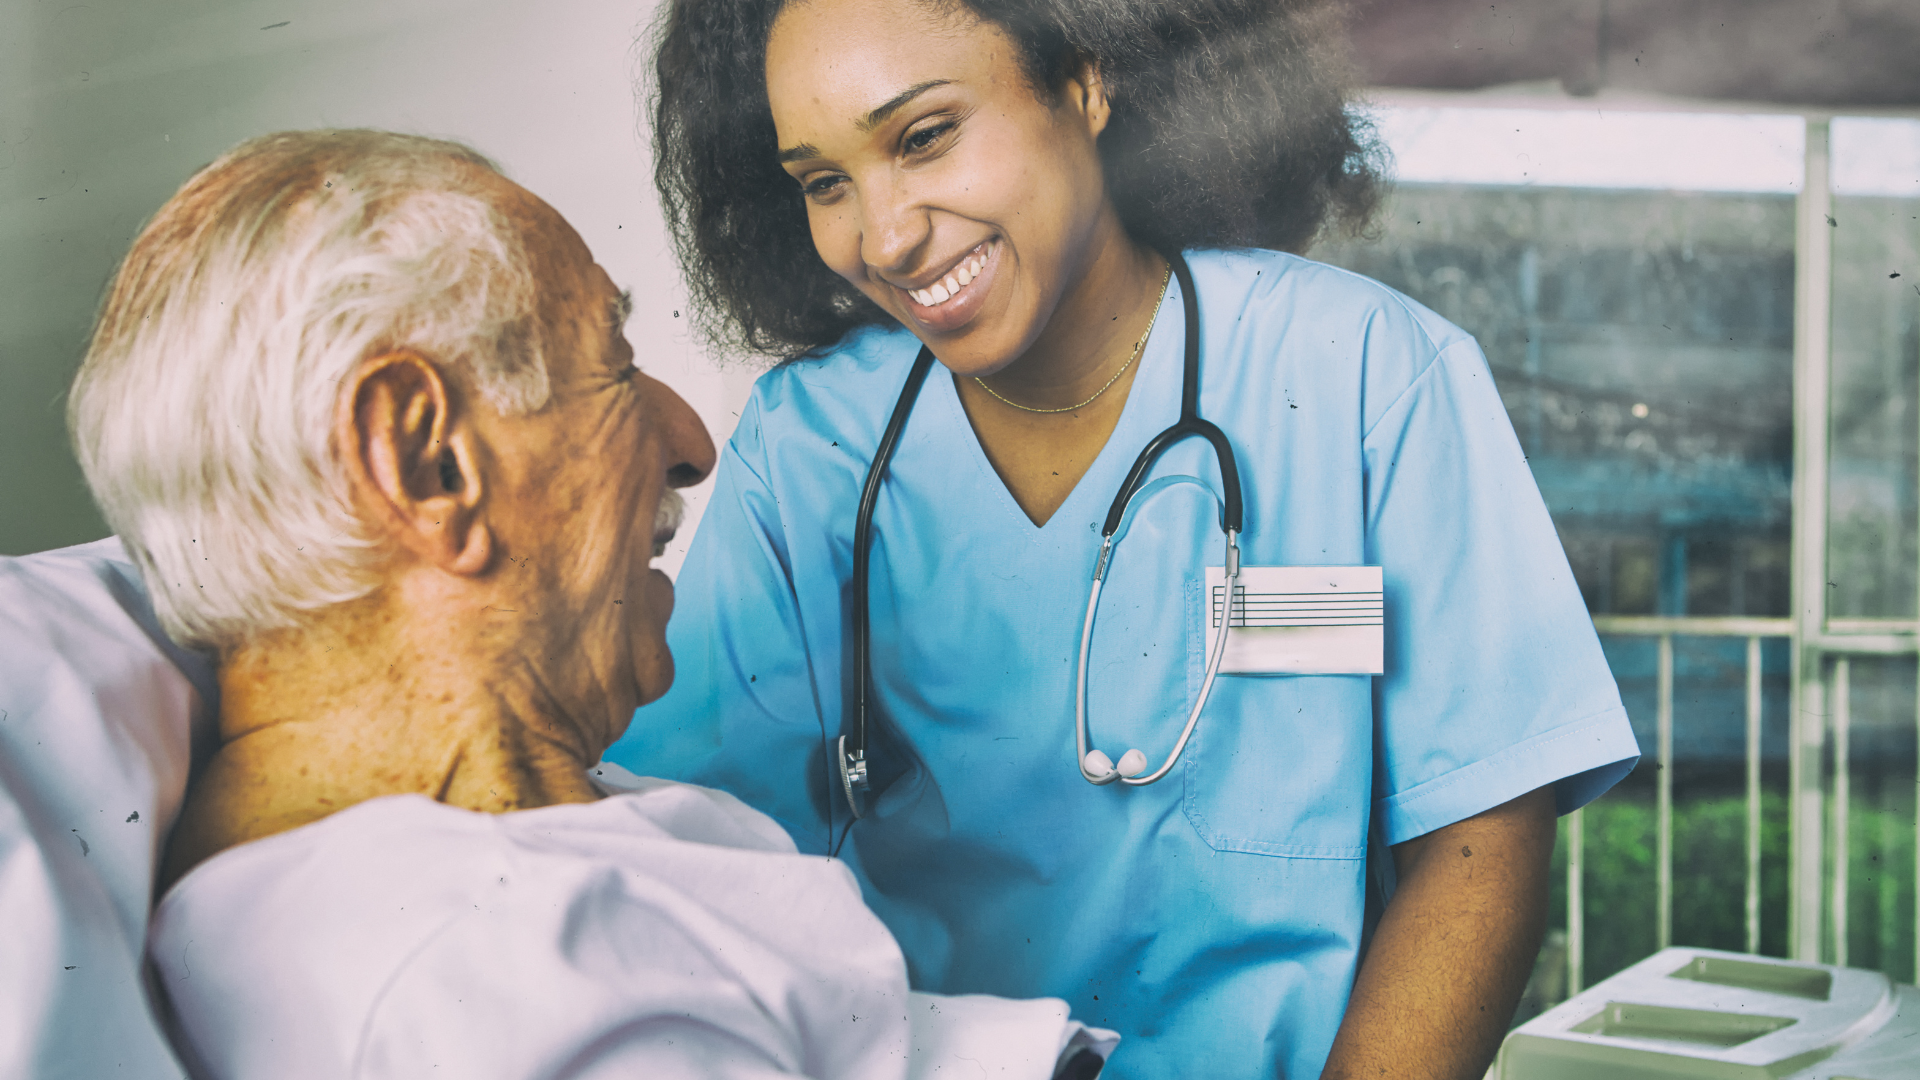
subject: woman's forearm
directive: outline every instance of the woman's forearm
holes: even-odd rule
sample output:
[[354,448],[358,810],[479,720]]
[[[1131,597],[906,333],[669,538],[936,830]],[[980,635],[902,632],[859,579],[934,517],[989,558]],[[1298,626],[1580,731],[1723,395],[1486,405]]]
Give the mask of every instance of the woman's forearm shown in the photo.
[[1322,1080],[1417,1078],[1436,1080],[1478,1080],[1496,1052],[1531,971],[1545,925],[1548,869],[1556,832],[1552,789],[1543,788],[1394,848],[1398,887],[1382,917],[1362,966]]

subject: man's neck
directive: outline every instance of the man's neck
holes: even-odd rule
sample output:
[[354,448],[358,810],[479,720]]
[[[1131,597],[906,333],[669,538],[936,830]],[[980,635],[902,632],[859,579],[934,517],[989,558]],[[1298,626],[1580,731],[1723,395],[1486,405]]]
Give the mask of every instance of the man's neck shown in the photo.
[[433,634],[430,647],[418,639],[418,622],[346,616],[326,625],[271,634],[225,657],[221,670],[221,747],[193,785],[169,845],[160,883],[162,890],[196,864],[232,846],[300,827],[362,802],[389,795],[420,794],[461,809],[501,812],[598,798],[586,772],[598,750],[587,746],[575,719],[559,714],[538,683],[508,658],[481,655],[474,643]]

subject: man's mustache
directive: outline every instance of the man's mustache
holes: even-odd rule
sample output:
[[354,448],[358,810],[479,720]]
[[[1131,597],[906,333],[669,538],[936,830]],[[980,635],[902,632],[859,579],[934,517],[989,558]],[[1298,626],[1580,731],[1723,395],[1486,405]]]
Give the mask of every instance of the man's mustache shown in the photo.
[[653,535],[657,544],[663,543],[676,533],[683,521],[685,512],[685,501],[678,490],[669,488],[665,490],[660,500],[656,513]]

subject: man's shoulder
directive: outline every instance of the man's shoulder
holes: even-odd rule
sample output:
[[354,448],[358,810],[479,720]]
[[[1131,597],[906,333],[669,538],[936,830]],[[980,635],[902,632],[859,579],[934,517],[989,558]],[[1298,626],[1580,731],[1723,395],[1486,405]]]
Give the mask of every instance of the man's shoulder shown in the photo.
[[595,765],[591,779],[608,797],[592,803],[570,803],[499,814],[463,810],[417,795],[388,796],[360,803],[308,825],[227,850],[198,867],[167,895],[155,917],[167,921],[198,918],[204,911],[221,919],[284,920],[318,930],[356,917],[335,918],[334,913],[364,909],[393,912],[381,921],[403,935],[433,921],[435,911],[471,907],[473,891],[521,877],[525,884],[564,887],[566,864],[621,863],[638,850],[687,845],[780,855],[794,853],[793,843],[775,822],[726,793],[694,785],[634,775],[614,764]]
[[793,854],[797,849],[791,837],[773,818],[757,810],[730,793],[718,789],[679,781],[639,775],[605,760],[590,770],[593,784],[612,797],[604,805],[611,820],[631,819],[630,827],[637,826],[683,842],[778,854]]
[[396,796],[369,800],[300,827],[229,848],[195,867],[166,894],[154,911],[153,928],[157,949],[174,937],[191,936],[199,949],[253,956],[268,964],[291,960],[294,953],[318,950],[317,961],[341,944],[331,938],[351,935],[368,908],[389,913],[361,927],[366,933],[389,939],[386,947],[401,947],[404,940],[430,932],[436,912],[463,901],[474,883],[491,875],[503,852],[502,838],[484,826],[484,816],[448,807],[421,796]]
[[[613,1032],[658,1019],[687,1020],[767,1048],[785,1045],[816,1021],[769,1016],[750,1006],[754,986],[776,986],[776,997],[839,975],[861,983],[835,992],[878,998],[905,988],[903,962],[842,863],[795,853],[783,834],[761,835],[754,813],[721,793],[690,785],[617,776],[601,765],[596,781],[630,789],[597,801],[492,815],[457,810],[414,795],[372,800],[306,827],[224,852],[185,877],[157,911],[150,954],[191,1055],[212,1076],[288,1075],[273,1062],[315,1062],[303,1075],[348,1075],[357,1061],[415,1054],[575,1054]],[[532,1075],[494,1061],[458,1075]],[[743,977],[737,957],[756,957],[751,977]],[[426,1075],[390,1067],[377,1075]]]
[[230,849],[198,866],[172,889],[155,912],[148,952],[193,1054],[213,1061],[212,1075],[252,1075],[261,1071],[247,1057],[272,1045],[296,1060],[350,1060],[371,1016],[396,1009],[395,987],[464,989],[494,1009],[513,1005],[522,991],[471,965],[478,941],[519,978],[545,978],[574,961],[564,942],[572,935],[598,940],[645,940],[652,959],[697,954],[715,889],[730,885],[748,893],[766,881],[820,878],[818,860],[798,856],[780,828],[726,794],[690,785],[634,777],[603,765],[595,781],[622,792],[592,803],[560,805],[496,815],[451,808],[418,795],[372,799],[306,826]]
[[271,1074],[270,1052],[309,1064],[309,1075],[335,1068],[346,1075],[366,1016],[394,976],[443,927],[478,907],[478,882],[502,873],[502,861],[478,830],[460,828],[456,812],[417,795],[371,800],[302,827],[230,848],[200,864],[173,887],[154,910],[147,952],[172,1008],[187,1053],[212,1076]]

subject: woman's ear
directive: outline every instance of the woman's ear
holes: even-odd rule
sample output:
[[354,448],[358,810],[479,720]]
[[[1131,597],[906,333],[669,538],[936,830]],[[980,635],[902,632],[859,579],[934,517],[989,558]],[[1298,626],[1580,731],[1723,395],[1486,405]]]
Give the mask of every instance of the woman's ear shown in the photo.
[[460,398],[436,364],[411,352],[397,352],[366,360],[356,370],[336,422],[336,445],[341,447],[357,507],[395,546],[449,573],[466,576],[482,573],[491,561],[492,536],[483,511],[486,486],[479,435]]
[[1064,102],[1075,107],[1087,125],[1090,136],[1097,138],[1104,130],[1111,118],[1111,109],[1098,60],[1091,54],[1075,51],[1064,61],[1068,73],[1061,90]]

